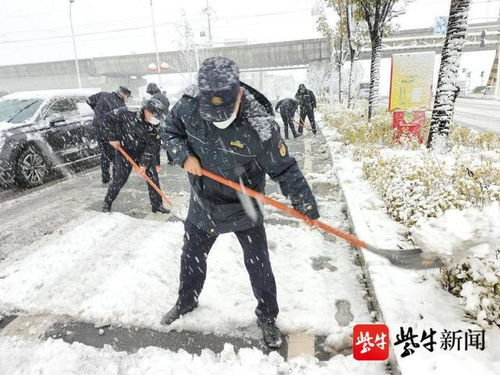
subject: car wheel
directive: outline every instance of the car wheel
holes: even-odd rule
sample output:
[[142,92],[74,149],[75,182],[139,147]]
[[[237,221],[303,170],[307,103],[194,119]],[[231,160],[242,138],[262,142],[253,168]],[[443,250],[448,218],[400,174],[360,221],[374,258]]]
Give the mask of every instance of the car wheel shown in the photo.
[[29,145],[26,149],[22,151],[17,160],[16,169],[16,183],[22,187],[34,187],[43,184],[49,174],[49,169],[47,161],[40,150],[33,145]]

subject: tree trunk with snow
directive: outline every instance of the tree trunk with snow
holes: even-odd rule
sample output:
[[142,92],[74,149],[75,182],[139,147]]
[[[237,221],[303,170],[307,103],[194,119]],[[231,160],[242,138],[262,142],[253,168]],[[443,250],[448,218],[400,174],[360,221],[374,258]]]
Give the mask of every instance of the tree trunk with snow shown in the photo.
[[347,107],[351,109],[352,101],[352,75],[354,67],[354,63],[356,55],[356,51],[353,44],[353,33],[352,26],[353,20],[352,16],[353,6],[352,4],[348,3],[346,7],[346,16],[347,18],[346,23],[348,42],[350,57],[350,61],[348,81],[347,98]]
[[382,39],[378,32],[374,35],[372,35],[371,56],[370,83],[369,103],[368,108],[368,119],[370,120],[376,112],[379,104],[379,94],[380,72],[380,62],[382,46]]
[[470,0],[452,0],[451,2],[446,40],[443,47],[437,88],[435,98],[427,146],[432,148],[438,136],[448,137],[450,124],[453,112],[456,95],[458,89],[457,84],[458,74],[461,54],[465,41],[470,3]]

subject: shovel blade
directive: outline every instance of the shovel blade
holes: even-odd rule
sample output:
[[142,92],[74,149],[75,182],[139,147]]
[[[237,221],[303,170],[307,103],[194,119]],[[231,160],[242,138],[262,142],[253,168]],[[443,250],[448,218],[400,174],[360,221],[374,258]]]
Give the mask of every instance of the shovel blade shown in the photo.
[[423,257],[423,253],[421,249],[417,248],[411,249],[391,250],[385,249],[380,249],[370,246],[366,249],[376,254],[388,259],[394,265],[402,268],[411,269],[428,269],[444,267],[444,262],[438,258],[431,259]]

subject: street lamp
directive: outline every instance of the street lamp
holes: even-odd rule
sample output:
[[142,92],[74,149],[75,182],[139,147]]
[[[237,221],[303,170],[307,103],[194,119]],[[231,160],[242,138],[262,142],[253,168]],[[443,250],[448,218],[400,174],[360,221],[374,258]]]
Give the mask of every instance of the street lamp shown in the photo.
[[73,4],[75,0],[69,0],[69,14],[71,27],[72,39],[73,43],[74,55],[76,69],[78,84],[78,88],[82,88],[78,61],[76,45],[72,18],[72,4]]
[[153,0],[150,0],[150,6],[152,23],[154,39],[155,48],[156,56],[156,65],[158,77],[158,83],[161,88],[161,69],[158,49],[156,32],[154,15],[153,8]]

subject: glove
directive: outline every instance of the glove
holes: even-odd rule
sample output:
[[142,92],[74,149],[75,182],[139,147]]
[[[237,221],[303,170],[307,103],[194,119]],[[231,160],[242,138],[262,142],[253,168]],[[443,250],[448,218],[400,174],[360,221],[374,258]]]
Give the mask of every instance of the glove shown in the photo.
[[314,206],[311,204],[307,204],[303,209],[301,212],[307,216],[311,219],[318,219],[320,216],[319,212],[316,206]]
[[313,202],[307,202],[301,199],[296,200],[292,200],[292,204],[295,209],[303,214],[307,216],[311,219],[318,219],[320,216],[316,203],[313,198]]

